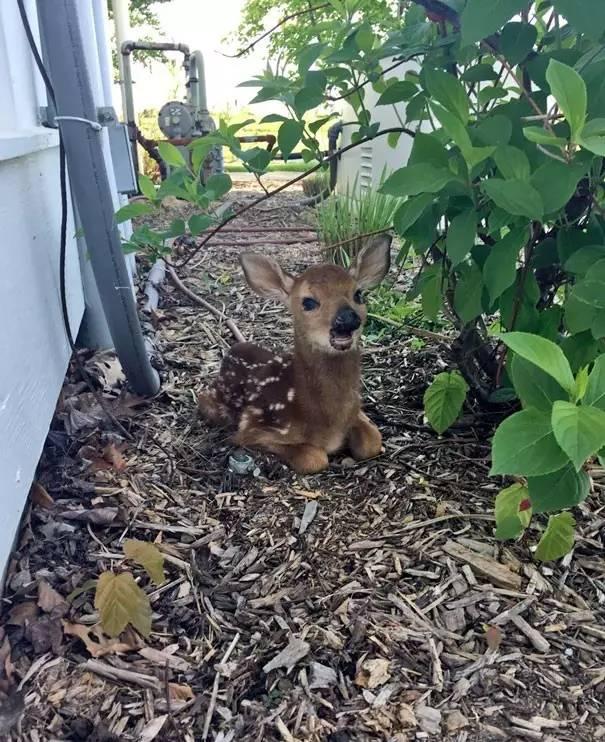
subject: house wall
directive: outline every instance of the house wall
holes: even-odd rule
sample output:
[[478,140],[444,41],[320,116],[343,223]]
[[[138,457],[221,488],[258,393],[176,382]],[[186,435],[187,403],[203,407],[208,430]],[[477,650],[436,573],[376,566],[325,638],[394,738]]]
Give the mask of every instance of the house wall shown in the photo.
[[[47,105],[46,94],[28,46],[16,2],[0,2],[0,203],[0,391],[0,578],[6,565],[54,411],[70,355],[62,317],[59,286],[59,264],[61,207],[59,184],[59,144],[57,132],[39,125],[39,107]],[[104,318],[89,267],[84,240],[77,241],[71,198],[67,229],[66,273],[67,298],[72,336],[78,335],[85,309],[98,338],[103,334]],[[90,55],[87,61],[100,106],[106,104],[103,91],[110,88],[109,54],[98,54],[97,42],[105,45],[106,40],[98,29],[99,11],[105,0],[89,0],[81,6],[83,32],[87,34]],[[27,13],[36,38],[39,43],[35,0],[26,0]],[[106,144],[105,152],[112,179],[110,154]],[[114,184],[114,202],[120,203]],[[93,25],[97,14],[97,30]],[[83,291],[83,272],[86,287]]]

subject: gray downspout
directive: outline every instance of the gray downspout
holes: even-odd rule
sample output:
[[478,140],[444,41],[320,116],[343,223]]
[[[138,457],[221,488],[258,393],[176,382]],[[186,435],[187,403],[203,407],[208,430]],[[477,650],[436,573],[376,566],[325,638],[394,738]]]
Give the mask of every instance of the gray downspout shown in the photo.
[[[86,236],[92,268],[117,354],[129,382],[136,393],[146,396],[154,395],[160,388],[159,378],[147,355],[129,275],[122,250],[119,232],[115,223],[112,199],[98,130],[94,126],[96,114],[77,15],[77,0],[56,0],[39,4],[40,30],[46,41],[49,71],[56,97],[58,118],[65,149],[70,179],[78,213]],[[60,117],[76,117],[85,121],[64,119]]]

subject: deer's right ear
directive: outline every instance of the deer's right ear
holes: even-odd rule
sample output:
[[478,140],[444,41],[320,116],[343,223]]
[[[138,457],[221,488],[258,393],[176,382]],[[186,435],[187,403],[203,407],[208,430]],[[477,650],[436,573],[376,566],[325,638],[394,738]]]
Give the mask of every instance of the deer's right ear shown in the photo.
[[246,280],[249,285],[254,291],[262,296],[278,300],[287,303],[294,281],[293,277],[284,272],[275,260],[255,253],[241,253],[240,260]]

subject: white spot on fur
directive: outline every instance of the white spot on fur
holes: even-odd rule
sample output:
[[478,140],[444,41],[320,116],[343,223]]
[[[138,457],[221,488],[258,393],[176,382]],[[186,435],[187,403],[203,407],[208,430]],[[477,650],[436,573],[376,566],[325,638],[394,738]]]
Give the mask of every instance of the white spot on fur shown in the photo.
[[292,401],[294,400],[295,396],[295,390],[294,388],[290,388],[287,393],[287,400],[291,402]]

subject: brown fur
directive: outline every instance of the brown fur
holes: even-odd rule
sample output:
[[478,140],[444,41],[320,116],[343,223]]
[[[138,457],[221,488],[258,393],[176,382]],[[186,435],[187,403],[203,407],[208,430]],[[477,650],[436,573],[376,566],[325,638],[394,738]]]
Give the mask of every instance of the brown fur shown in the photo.
[[[217,379],[211,389],[198,395],[198,407],[203,417],[213,424],[238,426],[233,440],[240,446],[261,449],[275,454],[300,473],[314,473],[328,467],[328,455],[348,446],[355,459],[366,459],[380,454],[382,442],[380,433],[361,410],[359,338],[367,315],[365,304],[358,302],[357,290],[376,286],[388,271],[390,238],[380,237],[361,252],[356,266],[349,271],[331,264],[313,266],[296,278],[284,273],[273,260],[256,255],[242,255],[242,262],[247,281],[253,289],[262,295],[279,299],[288,305],[294,321],[294,347],[292,355],[276,354],[251,343],[235,344],[224,359]],[[359,327],[334,340],[335,317],[344,310],[353,310],[359,319]],[[304,298],[312,298],[320,305],[310,311],[303,310]],[[349,342],[351,347],[341,348]]]

